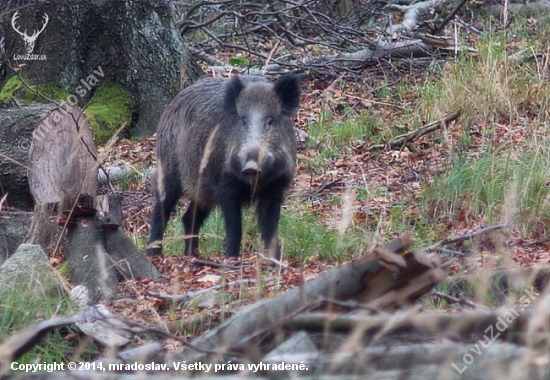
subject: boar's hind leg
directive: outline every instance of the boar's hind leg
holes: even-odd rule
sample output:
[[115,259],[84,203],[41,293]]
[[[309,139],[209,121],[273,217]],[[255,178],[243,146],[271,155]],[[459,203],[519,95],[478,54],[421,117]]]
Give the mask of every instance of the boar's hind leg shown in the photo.
[[280,211],[283,200],[283,193],[279,194],[272,194],[262,197],[258,200],[258,220],[262,238],[264,242],[266,251],[269,251],[270,255],[279,261],[281,256],[280,247],[278,243],[277,234],[278,224],[280,216]]
[[[181,189],[178,187],[172,186],[166,194],[164,200],[161,200],[159,195],[156,196],[156,202],[151,217],[151,221],[150,234],[148,244],[160,241],[163,239],[164,232],[170,216],[176,205],[181,195]],[[158,246],[158,247],[147,248],[146,253],[149,255],[157,255],[162,253],[162,247]]]
[[209,215],[211,209],[200,207],[192,200],[182,219],[185,232],[187,236],[185,244],[185,255],[193,255],[198,253],[198,241],[199,243],[198,235],[201,227]]

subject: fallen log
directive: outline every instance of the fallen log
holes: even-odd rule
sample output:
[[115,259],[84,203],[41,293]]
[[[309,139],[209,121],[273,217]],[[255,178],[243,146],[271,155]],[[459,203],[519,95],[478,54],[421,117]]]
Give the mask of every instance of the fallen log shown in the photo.
[[550,10],[550,3],[547,1],[535,1],[531,2],[524,2],[517,4],[510,4],[506,3],[506,6],[498,5],[487,6],[484,10],[487,16],[492,16],[501,21],[509,20],[518,15],[520,15],[526,19],[529,18],[535,18],[547,15]]
[[24,211],[3,212],[0,208],[0,265],[11,256],[15,253],[20,244],[24,242],[29,230],[32,220],[32,213]]
[[262,353],[257,345],[260,341],[271,338],[276,328],[280,328],[283,321],[302,311],[318,307],[336,301],[357,300],[369,306],[387,310],[391,310],[413,301],[443,279],[445,273],[439,266],[438,256],[418,252],[402,255],[412,244],[412,234],[407,232],[383,247],[376,250],[357,261],[332,270],[307,283],[302,287],[291,290],[273,299],[262,300],[246,308],[217,328],[199,337],[175,355],[175,360],[185,360],[193,362],[218,359],[225,356],[238,356],[244,353],[249,360],[260,360]]
[[299,315],[286,320],[282,324],[283,328],[290,331],[305,331],[312,332],[328,331],[347,334],[351,333],[360,334],[362,343],[377,344],[383,341],[393,341],[408,334],[416,340],[443,339],[461,340],[475,344],[480,339],[484,341],[484,335],[496,337],[500,340],[522,344],[526,343],[526,334],[529,324],[535,313],[532,308],[522,310],[520,307],[512,306],[510,309],[502,308],[493,310],[473,311],[463,311],[459,313],[420,312],[416,310],[398,313],[394,315],[383,314],[379,315],[347,315],[318,312]]
[[28,170],[29,164],[29,154],[32,144],[33,132],[40,120],[56,106],[49,104],[32,105],[3,109],[0,113],[0,142],[0,191],[0,198],[7,194],[7,198],[4,206],[14,207],[22,210],[31,211],[34,205],[34,201],[29,188]]
[[457,294],[461,297],[474,297],[476,288],[479,288],[480,284],[484,284],[482,288],[493,289],[491,293],[494,297],[496,291],[501,298],[507,298],[505,293],[512,292],[517,292],[524,293],[526,289],[532,288],[534,292],[542,292],[547,286],[550,279],[550,265],[535,265],[531,267],[508,268],[502,269],[477,271],[473,273],[465,275],[462,274],[446,278],[442,283],[443,288],[449,289],[450,294]]
[[[310,373],[321,373],[336,379],[340,378],[351,379],[446,379],[450,380],[469,379],[497,379],[501,378],[524,379],[547,379],[550,373],[548,363],[534,364],[533,358],[537,356],[538,352],[511,343],[491,342],[485,346],[452,342],[447,340],[443,342],[380,346],[364,348],[360,347],[347,351],[341,351],[330,354],[280,355],[273,361],[262,361],[264,368],[270,368],[271,363],[277,365],[282,362],[288,365],[299,364],[308,369],[300,372],[300,379],[308,379]],[[265,374],[274,372],[267,370]]]

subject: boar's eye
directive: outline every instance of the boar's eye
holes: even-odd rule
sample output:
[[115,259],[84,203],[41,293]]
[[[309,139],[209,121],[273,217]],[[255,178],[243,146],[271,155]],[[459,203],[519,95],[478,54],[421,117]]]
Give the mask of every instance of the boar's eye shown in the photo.
[[271,127],[272,125],[273,127],[274,121],[273,117],[269,117],[267,121],[267,126]]
[[247,121],[246,116],[242,116],[241,119],[242,124],[245,126],[247,125]]

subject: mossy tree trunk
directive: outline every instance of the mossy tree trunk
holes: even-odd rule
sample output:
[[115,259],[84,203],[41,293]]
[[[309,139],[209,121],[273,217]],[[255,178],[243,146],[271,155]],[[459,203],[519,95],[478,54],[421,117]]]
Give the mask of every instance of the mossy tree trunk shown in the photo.
[[[64,89],[63,93],[71,95],[81,106],[91,99],[97,89],[106,84],[118,84],[125,90],[133,104],[131,116],[131,131],[134,136],[143,136],[154,133],[160,114],[180,89],[180,75],[194,82],[200,72],[195,61],[186,59],[183,69],[185,73],[180,74],[181,61],[185,48],[174,24],[169,4],[162,0],[122,0],[118,1],[55,0],[47,2],[42,2],[19,9],[15,22],[20,32],[27,30],[27,35],[42,28],[47,16],[48,20],[43,32],[37,36],[33,50],[36,59],[14,61],[25,55],[28,47],[22,37],[12,26],[15,9],[5,14],[1,26],[5,35],[5,50],[11,64],[26,63],[22,72],[32,84]],[[13,74],[8,73],[0,82],[1,89]],[[97,75],[93,71],[101,71],[103,76]]]

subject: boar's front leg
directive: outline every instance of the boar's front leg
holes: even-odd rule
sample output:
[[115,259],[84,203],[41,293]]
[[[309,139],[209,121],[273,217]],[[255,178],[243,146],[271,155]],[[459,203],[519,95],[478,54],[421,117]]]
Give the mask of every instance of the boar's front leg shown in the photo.
[[241,211],[243,199],[243,195],[238,186],[230,180],[226,180],[221,185],[218,192],[218,203],[221,209],[225,224],[226,236],[225,242],[226,246],[225,258],[238,258],[240,251],[242,232],[242,218]]
[[274,257],[276,260],[280,260],[281,256],[280,246],[277,238],[278,222],[279,222],[281,206],[283,202],[283,191],[273,191],[272,193],[264,195],[258,199],[258,218],[261,235],[265,245],[265,250],[269,252],[270,256]]

